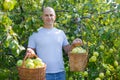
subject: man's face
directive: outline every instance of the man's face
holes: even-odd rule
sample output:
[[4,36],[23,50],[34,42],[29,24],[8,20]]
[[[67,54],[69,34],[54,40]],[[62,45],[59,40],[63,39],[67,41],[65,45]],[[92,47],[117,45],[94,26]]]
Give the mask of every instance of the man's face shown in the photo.
[[45,8],[43,12],[43,16],[42,17],[45,25],[53,25],[56,17],[55,14],[54,10],[51,8]]

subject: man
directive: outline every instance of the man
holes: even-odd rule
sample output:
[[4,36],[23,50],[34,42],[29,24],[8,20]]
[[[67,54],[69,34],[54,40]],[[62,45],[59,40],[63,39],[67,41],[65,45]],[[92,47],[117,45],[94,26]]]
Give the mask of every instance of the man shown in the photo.
[[[63,60],[62,49],[64,49],[67,54],[70,51],[71,47],[69,44],[65,34],[63,31],[58,29],[53,26],[54,22],[56,18],[56,15],[54,9],[50,7],[46,7],[45,9],[44,7],[42,18],[44,23],[43,27],[39,29],[40,30],[36,33],[34,33],[29,37],[28,48],[29,48],[26,54],[27,55],[31,56],[35,53],[32,51],[33,50],[35,50],[39,58],[40,57],[43,60],[44,64],[45,62],[47,66],[46,71],[46,80],[66,80],[65,77],[64,63]],[[74,40],[72,44],[80,43],[80,44],[82,43],[81,39],[77,39],[75,40]],[[30,49],[30,48],[33,49],[31,50]]]

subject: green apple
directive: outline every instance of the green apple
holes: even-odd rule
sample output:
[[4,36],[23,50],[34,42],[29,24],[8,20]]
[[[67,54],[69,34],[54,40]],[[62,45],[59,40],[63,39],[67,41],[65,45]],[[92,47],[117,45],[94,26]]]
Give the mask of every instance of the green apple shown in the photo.
[[106,73],[106,75],[110,75],[111,74],[109,70],[107,70]]
[[25,60],[25,64],[29,63],[30,61],[32,64],[33,60],[29,58]]
[[34,63],[30,62],[29,61],[26,65],[25,63],[25,67],[29,69],[34,69],[35,66]]
[[96,62],[97,59],[96,56],[92,56],[89,60],[89,62]]
[[19,67],[22,66],[23,60],[18,60],[17,63],[18,68]]
[[40,64],[35,65],[35,68],[39,68],[44,66],[44,63],[42,62],[40,62]]
[[42,66],[46,65],[42,62],[39,64]]
[[96,80],[100,80],[102,79],[98,77],[96,78],[94,79]]
[[86,53],[87,52],[84,48],[81,52],[82,53]]
[[102,80],[104,77],[104,73],[102,71],[100,74],[99,72],[99,76]]
[[114,62],[114,66],[117,67],[118,65],[118,61],[115,60]]
[[72,49],[71,53],[86,53],[86,50],[81,47],[76,47]]
[[79,49],[78,53],[86,53],[86,50],[81,47],[79,47]]
[[42,61],[40,58],[37,58],[33,60],[33,63],[36,65],[40,64]]
[[85,78],[86,77],[88,76],[88,72],[86,71],[85,70],[83,74]]
[[98,57],[99,55],[99,53],[95,51],[94,53],[93,51],[93,56],[94,56]]
[[78,53],[79,48],[77,47],[75,48],[73,48],[71,52],[74,53]]
[[6,0],[3,2],[3,6],[4,10],[12,10],[14,7],[16,3],[16,1],[14,0]]
[[34,59],[37,60],[40,62],[41,62],[43,61],[39,58]]
[[40,65],[35,65],[35,68],[40,68],[42,66]]
[[100,50],[104,50],[104,45],[100,45],[99,48],[100,46]]
[[115,51],[111,48],[110,47],[109,53],[113,53]]

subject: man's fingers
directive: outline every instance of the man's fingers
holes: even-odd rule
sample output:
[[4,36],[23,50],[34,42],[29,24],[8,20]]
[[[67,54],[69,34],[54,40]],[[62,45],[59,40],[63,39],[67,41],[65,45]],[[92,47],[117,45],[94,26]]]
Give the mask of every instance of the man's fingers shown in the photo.
[[35,53],[34,50],[30,49],[32,48],[27,48],[26,55],[26,56],[30,57],[34,57]]
[[74,46],[78,46],[83,45],[82,40],[78,38],[77,38],[73,41],[72,45]]

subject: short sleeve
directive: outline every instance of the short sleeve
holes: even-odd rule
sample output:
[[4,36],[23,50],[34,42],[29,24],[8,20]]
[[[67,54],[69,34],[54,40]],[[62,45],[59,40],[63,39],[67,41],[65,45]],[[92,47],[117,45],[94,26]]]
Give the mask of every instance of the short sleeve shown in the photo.
[[35,48],[35,42],[34,37],[36,36],[32,35],[29,37],[28,43],[28,47],[33,48]]
[[62,44],[63,47],[69,44],[69,43],[66,36],[64,32],[62,30],[63,34],[63,46]]

